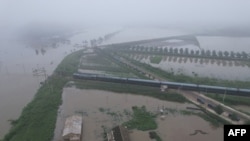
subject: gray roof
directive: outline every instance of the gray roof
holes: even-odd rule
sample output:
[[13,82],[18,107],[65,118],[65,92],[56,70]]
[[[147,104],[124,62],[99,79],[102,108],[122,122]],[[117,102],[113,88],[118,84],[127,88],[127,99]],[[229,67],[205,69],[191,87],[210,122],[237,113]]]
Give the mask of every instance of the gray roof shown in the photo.
[[73,116],[67,118],[65,122],[65,126],[63,132],[63,136],[66,136],[70,134],[76,134],[80,135],[81,134],[82,126],[82,116],[77,115],[73,115]]

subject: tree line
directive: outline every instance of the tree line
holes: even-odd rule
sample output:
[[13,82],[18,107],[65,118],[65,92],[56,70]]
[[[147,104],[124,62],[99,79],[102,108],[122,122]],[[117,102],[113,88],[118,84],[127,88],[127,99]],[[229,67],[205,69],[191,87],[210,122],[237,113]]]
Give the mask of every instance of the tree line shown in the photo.
[[196,57],[212,58],[225,59],[245,60],[246,60],[250,61],[250,54],[245,52],[245,51],[240,52],[228,51],[220,51],[212,50],[206,49],[208,50],[202,49],[198,49],[196,50],[187,48],[171,47],[148,47],[140,45],[135,45],[137,46],[132,46],[124,48],[124,47],[119,49],[131,52],[140,53],[151,53],[165,55],[185,56]]

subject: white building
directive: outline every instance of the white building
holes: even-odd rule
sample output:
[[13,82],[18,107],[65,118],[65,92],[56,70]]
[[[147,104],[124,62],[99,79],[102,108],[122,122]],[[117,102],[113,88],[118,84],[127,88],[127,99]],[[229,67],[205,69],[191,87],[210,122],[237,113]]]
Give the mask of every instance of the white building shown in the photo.
[[83,123],[82,116],[77,115],[73,115],[73,116],[67,118],[65,122],[65,125],[62,136],[65,141],[81,141],[82,131],[82,127]]

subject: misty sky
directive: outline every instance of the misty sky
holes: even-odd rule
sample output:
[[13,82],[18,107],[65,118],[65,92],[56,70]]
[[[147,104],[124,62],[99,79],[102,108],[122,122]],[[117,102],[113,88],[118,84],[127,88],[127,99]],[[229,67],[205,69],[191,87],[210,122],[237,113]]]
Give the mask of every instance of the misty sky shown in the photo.
[[0,28],[11,27],[19,27],[26,26],[30,24],[59,24],[68,26],[83,25],[100,25],[104,24],[111,25],[181,25],[230,25],[237,25],[237,26],[250,24],[250,20],[249,16],[250,12],[250,0],[0,0]]

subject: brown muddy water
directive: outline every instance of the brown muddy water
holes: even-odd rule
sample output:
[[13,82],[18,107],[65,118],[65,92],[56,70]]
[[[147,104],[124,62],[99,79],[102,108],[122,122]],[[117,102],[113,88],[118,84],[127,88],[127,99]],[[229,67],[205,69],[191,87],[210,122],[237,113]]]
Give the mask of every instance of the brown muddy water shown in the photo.
[[232,106],[233,108],[246,113],[250,114],[250,106],[242,105],[238,105],[236,106]]
[[[81,48],[74,46],[75,44],[81,45],[85,40],[89,41],[93,39],[97,39],[107,34],[121,29],[121,27],[117,27],[113,28],[102,27],[98,28],[97,27],[85,29],[83,33],[78,34],[70,38],[71,44],[61,44],[55,48],[50,46],[46,47],[33,45],[27,45],[10,39],[0,41],[0,140],[7,133],[10,128],[8,120],[13,119],[17,119],[21,112],[24,106],[31,101],[33,97],[40,85],[39,83],[44,80],[44,76],[37,77],[33,75],[32,70],[40,68],[44,68],[47,75],[51,75],[54,70],[64,57],[68,54]],[[146,28],[138,30],[136,36],[130,37],[135,33],[134,30],[136,29],[126,29],[121,32],[118,37],[115,36],[102,44],[106,44],[133,40],[153,38],[161,36],[166,36],[173,35],[181,32],[170,32],[173,34],[167,34],[169,30],[165,30],[159,34],[156,33],[163,30],[157,29],[150,29],[150,33]],[[146,32],[149,35],[144,36]],[[41,51],[42,47],[45,51]],[[155,34],[150,34],[155,31]]]
[[46,76],[51,75],[53,71],[60,62],[70,51],[73,47],[63,45],[55,49],[50,48],[46,48],[46,54],[37,54],[34,48],[28,47],[24,45],[16,43],[7,43],[5,44],[1,44],[0,51],[0,112],[0,139],[7,133],[10,128],[10,124],[9,120],[17,119],[21,112],[23,108],[27,103],[31,101],[38,88],[40,87],[40,83],[46,79],[44,74],[40,76],[35,76],[33,72],[34,69],[39,69],[44,68],[46,71]]
[[[187,106],[195,106],[187,103],[183,104],[178,103],[159,100],[154,98],[136,95],[133,95],[125,93],[123,94],[97,90],[82,90],[74,88],[64,88],[63,93],[63,103],[59,109],[55,132],[54,141],[60,141],[62,140],[61,136],[64,125],[65,120],[68,116],[79,113],[83,114],[83,140],[94,141],[102,141],[103,139],[102,133],[104,131],[102,127],[103,126],[108,130],[117,125],[119,125],[131,118],[130,114],[124,114],[127,112],[132,113],[131,106],[145,106],[147,110],[154,113],[158,112],[160,107],[170,108],[180,110],[185,110]],[[159,127],[156,131],[164,141],[166,140],[181,141],[186,140],[195,141],[205,140],[223,141],[223,132],[222,128],[215,129],[207,122],[200,118],[196,116],[187,116],[177,113],[166,115],[165,120],[160,119],[158,116],[156,120]],[[130,133],[132,141],[145,140],[145,141],[150,140],[148,132],[143,132],[135,130],[131,130]],[[189,135],[196,131],[194,130],[202,130],[208,134],[198,134],[193,136]]]

